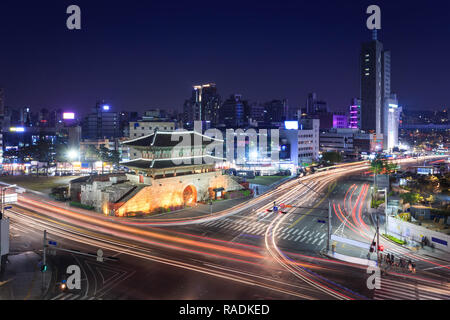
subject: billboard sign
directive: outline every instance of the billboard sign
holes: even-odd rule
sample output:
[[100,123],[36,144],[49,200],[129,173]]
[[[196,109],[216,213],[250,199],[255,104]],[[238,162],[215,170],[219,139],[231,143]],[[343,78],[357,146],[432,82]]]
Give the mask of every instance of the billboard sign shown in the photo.
[[7,193],[9,194],[4,194],[3,199],[3,204],[6,204],[17,203],[17,198],[18,200],[17,193]]
[[297,130],[299,129],[299,125],[298,121],[285,121],[285,129],[288,130]]
[[63,115],[63,119],[66,120],[74,120],[75,118],[75,113],[71,112],[64,112]]

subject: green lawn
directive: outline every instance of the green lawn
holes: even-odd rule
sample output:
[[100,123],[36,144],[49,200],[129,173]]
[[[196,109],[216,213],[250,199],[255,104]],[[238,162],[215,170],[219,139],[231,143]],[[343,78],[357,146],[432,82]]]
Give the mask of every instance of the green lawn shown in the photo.
[[76,178],[72,176],[56,177],[40,176],[1,176],[0,181],[9,184],[16,184],[21,187],[28,189],[45,193],[50,193],[51,189],[55,187],[68,185],[69,181]]
[[248,179],[247,177],[247,181],[252,184],[256,184],[263,185],[267,186],[270,185],[287,177],[288,176],[258,176],[254,178],[256,179]]

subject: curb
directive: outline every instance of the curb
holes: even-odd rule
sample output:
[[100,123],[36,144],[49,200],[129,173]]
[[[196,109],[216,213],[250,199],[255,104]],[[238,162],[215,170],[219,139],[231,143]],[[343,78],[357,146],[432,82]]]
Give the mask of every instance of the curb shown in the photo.
[[[331,258],[337,260],[346,262],[352,264],[368,267],[368,266],[372,266],[377,267],[377,263],[376,261],[359,258],[352,257],[341,254],[328,252],[324,252],[323,254],[329,258]],[[342,257],[345,257],[349,259],[344,259],[336,257],[336,254]]]

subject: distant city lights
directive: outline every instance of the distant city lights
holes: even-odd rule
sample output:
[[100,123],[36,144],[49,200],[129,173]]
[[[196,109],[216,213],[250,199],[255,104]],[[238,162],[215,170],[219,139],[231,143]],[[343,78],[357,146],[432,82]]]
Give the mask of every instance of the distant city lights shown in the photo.
[[285,121],[285,129],[288,130],[298,130],[299,128],[299,126],[298,121]]
[[109,111],[110,110],[110,106],[108,105],[103,105],[103,110],[105,111]]
[[71,112],[64,112],[63,115],[63,119],[66,120],[74,120],[75,118],[75,113]]
[[10,127],[10,132],[25,132],[25,128],[23,127]]

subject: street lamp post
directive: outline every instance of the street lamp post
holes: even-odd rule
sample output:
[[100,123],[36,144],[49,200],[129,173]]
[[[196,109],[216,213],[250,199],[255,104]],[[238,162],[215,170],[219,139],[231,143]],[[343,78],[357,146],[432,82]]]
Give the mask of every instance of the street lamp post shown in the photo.
[[78,159],[79,162],[80,158],[80,154],[77,150],[71,149],[73,150],[69,150],[68,154],[68,158],[73,162],[71,162],[72,170],[72,175],[74,174],[74,170],[73,163],[74,160]]
[[384,209],[385,217],[385,234],[387,234],[387,230],[388,216],[387,211],[388,201],[387,188],[385,188],[379,191],[384,191],[385,195],[385,211]]

